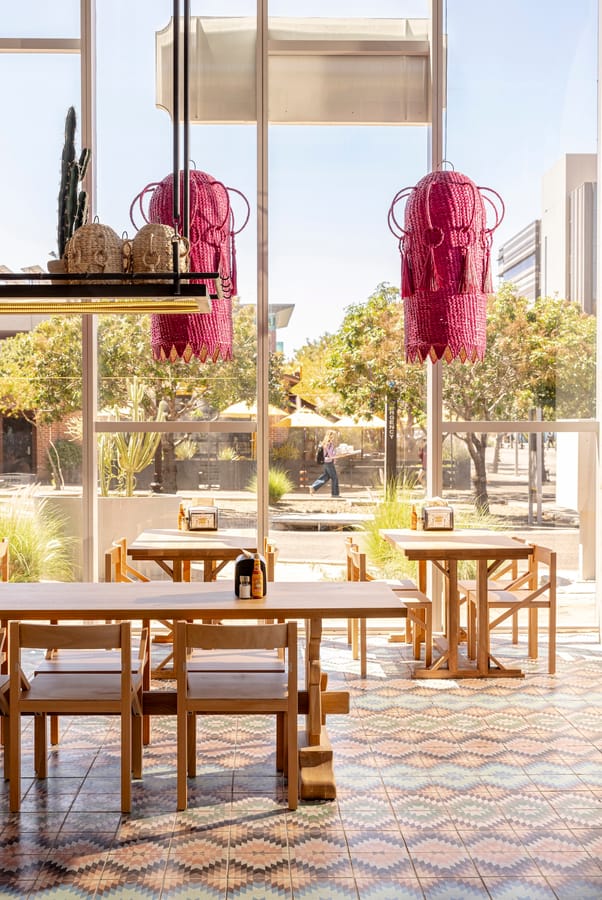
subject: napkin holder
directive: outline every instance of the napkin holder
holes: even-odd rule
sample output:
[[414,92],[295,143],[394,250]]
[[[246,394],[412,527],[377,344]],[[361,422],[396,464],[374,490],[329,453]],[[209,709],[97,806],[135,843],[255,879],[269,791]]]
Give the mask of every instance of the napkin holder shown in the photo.
[[452,507],[440,505],[438,506],[425,506],[422,511],[423,523],[423,531],[452,531],[454,528],[454,517]]
[[187,525],[189,531],[216,531],[218,528],[218,508],[214,506],[193,506],[188,508],[187,513]]

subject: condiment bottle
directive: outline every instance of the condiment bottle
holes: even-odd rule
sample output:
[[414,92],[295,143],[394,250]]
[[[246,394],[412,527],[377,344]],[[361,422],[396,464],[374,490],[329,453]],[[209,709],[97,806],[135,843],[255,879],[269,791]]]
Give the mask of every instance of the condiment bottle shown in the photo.
[[258,600],[264,596],[263,574],[259,554],[254,554],[254,562],[253,571],[251,577],[251,597]]
[[411,530],[417,530],[418,524],[418,518],[417,514],[416,505],[413,505],[411,512],[411,521],[410,526]]
[[178,530],[182,531],[187,530],[186,516],[184,504],[185,503],[181,502],[179,507],[178,518]]
[[239,599],[247,599],[251,598],[251,581],[250,576],[246,575],[241,575],[239,582]]

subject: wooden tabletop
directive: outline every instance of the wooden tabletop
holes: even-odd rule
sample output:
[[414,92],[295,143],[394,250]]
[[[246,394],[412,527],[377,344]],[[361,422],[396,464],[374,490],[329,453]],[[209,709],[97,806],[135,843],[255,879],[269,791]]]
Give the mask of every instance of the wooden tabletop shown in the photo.
[[175,529],[147,529],[140,534],[128,546],[128,553],[134,560],[153,559],[160,557],[175,559],[194,560],[211,558],[223,559],[225,555],[234,558],[244,549],[250,552],[256,552],[257,539],[255,535],[243,535],[218,531],[182,531]]
[[385,583],[374,582],[350,584],[346,582],[278,582],[269,584],[267,596],[262,599],[242,600],[235,597],[232,582],[196,583],[151,582],[136,584],[102,583],[6,583],[0,592],[0,619],[30,620],[34,619],[91,620],[110,618],[120,619],[235,619],[280,618],[288,619],[369,618],[386,618],[402,615],[402,607],[398,598]]
[[527,543],[523,543],[504,533],[480,530],[428,531],[416,531],[408,529],[380,530],[382,537],[412,560],[423,560],[436,559],[440,560],[517,559],[527,558],[532,552],[532,547]]

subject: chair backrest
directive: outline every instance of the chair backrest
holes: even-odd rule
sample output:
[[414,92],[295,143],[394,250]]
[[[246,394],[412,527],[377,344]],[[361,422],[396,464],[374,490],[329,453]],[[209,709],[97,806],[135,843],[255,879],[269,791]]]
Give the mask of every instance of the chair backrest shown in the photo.
[[9,543],[7,538],[3,538],[0,542],[0,581],[5,582],[9,582],[10,572],[10,564]]
[[13,636],[15,641],[15,649],[24,648],[48,649],[48,648],[94,650],[103,649],[116,649],[130,646],[131,627],[129,621],[116,624],[86,624],[82,625],[62,624],[44,624],[21,622],[10,622],[10,652],[13,653]]
[[[181,680],[186,678],[187,650],[193,649],[214,650],[266,650],[287,649],[289,690],[296,690],[297,678],[297,622],[275,624],[241,625],[208,625],[178,621],[176,625],[176,665],[179,689]],[[240,677],[247,677],[247,672]]]
[[127,539],[125,537],[113,540],[111,548],[105,554],[105,581],[112,581],[120,583],[149,582],[149,578],[141,573],[130,565],[127,560]]
[[269,541],[267,537],[264,537],[264,555],[266,562],[267,582],[275,582],[275,566],[279,553],[279,549],[273,542]]
[[[121,649],[121,692],[124,699],[129,698],[131,679],[131,625],[129,621],[115,624],[86,624],[82,625],[60,624],[46,624],[19,622],[11,622],[9,626],[9,670],[11,674],[10,685],[10,707],[17,710],[21,690],[29,687],[21,666],[21,649],[37,649],[52,650],[57,649],[104,650]],[[20,677],[14,677],[18,672]]]
[[367,571],[367,558],[365,552],[360,551],[358,545],[351,542],[346,544],[347,556],[347,566],[348,580],[355,582],[363,582],[373,580]]
[[[533,548],[532,563],[532,575],[529,587],[537,596],[547,593],[555,597],[556,589],[557,565],[557,556],[556,552],[544,546],[536,544]],[[546,571],[542,572],[542,565]]]

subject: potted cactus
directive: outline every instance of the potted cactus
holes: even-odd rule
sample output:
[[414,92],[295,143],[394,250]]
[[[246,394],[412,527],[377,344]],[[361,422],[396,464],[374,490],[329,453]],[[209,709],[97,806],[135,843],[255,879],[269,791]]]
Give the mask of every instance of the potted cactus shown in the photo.
[[65,273],[65,252],[68,241],[76,230],[88,220],[88,192],[80,188],[86,173],[90,158],[90,150],[84,147],[76,159],[75,136],[77,120],[74,107],[70,107],[67,112],[65,123],[65,136],[61,160],[61,176],[58,200],[58,223],[57,234],[58,258],[49,261],[48,270],[52,273]]

